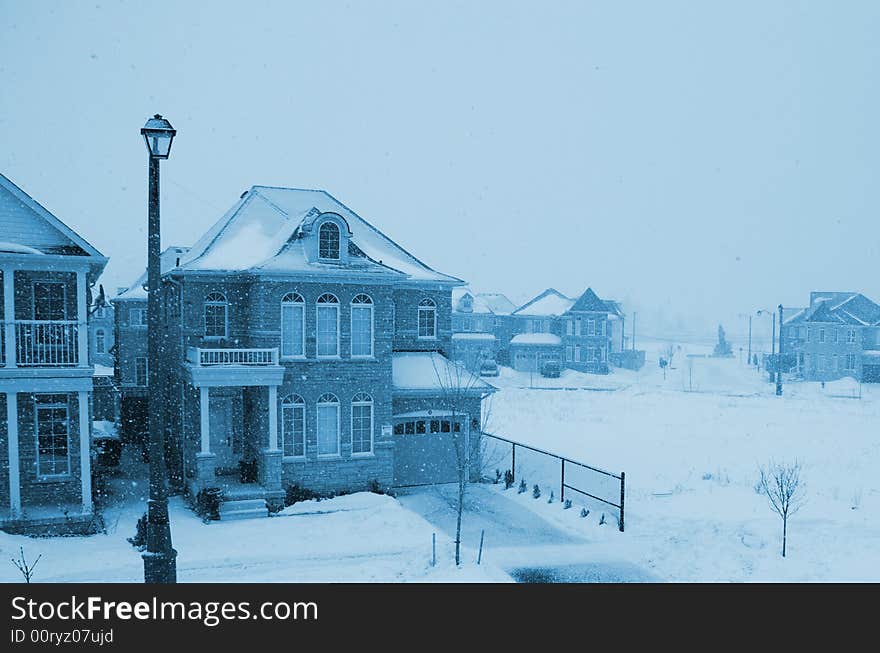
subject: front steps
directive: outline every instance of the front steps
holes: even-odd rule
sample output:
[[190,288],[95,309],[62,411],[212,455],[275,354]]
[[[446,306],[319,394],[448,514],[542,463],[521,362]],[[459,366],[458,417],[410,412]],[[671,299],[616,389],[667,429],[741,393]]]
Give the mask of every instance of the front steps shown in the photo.
[[220,521],[227,521],[240,519],[261,518],[269,517],[269,511],[265,499],[261,498],[255,498],[253,499],[247,499],[225,500],[221,502],[219,510]]

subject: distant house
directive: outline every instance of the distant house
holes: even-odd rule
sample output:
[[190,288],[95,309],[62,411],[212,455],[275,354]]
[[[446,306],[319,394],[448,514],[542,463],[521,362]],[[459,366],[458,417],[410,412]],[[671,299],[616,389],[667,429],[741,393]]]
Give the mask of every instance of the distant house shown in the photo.
[[[168,416],[169,467],[173,483],[193,494],[207,488],[220,488],[226,506],[242,501],[265,501],[271,506],[281,505],[286,486],[295,485],[323,493],[453,481],[457,476],[453,437],[481,429],[481,399],[495,389],[444,356],[452,348],[451,291],[464,283],[421,262],[325,191],[254,186],[192,247],[179,256],[165,252],[162,268],[163,333],[168,352],[163,360]],[[114,300],[117,313],[117,363],[124,390],[132,401],[146,368],[142,284],[141,279]],[[458,379],[462,393],[449,392]]]
[[880,306],[860,293],[850,292],[821,292],[815,291],[810,293],[810,305],[784,320],[782,331],[784,357],[790,361],[789,367],[802,379],[812,381],[828,381],[847,376],[866,382],[880,382]]
[[90,356],[88,313],[90,289],[108,261],[101,253],[4,176],[0,175],[0,360],[0,451],[6,461],[0,465],[0,528],[10,531],[45,534],[94,532],[100,524],[94,513],[91,470],[92,400],[94,369]]
[[562,341],[560,337],[551,333],[526,333],[514,336],[510,343],[510,354],[514,369],[527,372],[540,372],[545,363],[552,361],[561,363],[563,355]]
[[515,369],[530,371],[535,367],[536,354],[548,360],[558,356],[564,367],[584,372],[604,374],[609,372],[609,363],[615,354],[621,351],[623,336],[623,315],[618,302],[600,299],[591,288],[587,288],[578,298],[571,298],[550,287],[511,313],[514,331],[519,334],[549,334],[555,338],[521,338],[515,335],[511,342],[511,361]]
[[452,315],[453,343],[452,354],[455,359],[464,362],[472,369],[478,366],[480,360],[491,359],[506,365],[509,360],[508,345],[513,334],[511,315],[516,306],[502,293],[474,293],[465,287],[452,289]]

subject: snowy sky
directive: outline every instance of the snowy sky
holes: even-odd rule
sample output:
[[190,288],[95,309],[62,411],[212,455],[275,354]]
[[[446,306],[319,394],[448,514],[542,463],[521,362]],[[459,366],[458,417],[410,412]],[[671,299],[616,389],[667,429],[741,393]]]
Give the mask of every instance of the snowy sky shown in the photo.
[[744,330],[742,314],[764,307],[804,305],[810,290],[859,290],[880,301],[878,202],[880,170],[880,2],[751,2],[497,2],[152,2],[0,0],[0,170],[111,257],[105,287],[128,284],[145,266],[146,151],[138,131],[148,116],[162,112],[179,131],[170,160],[163,164],[163,244],[189,245],[252,184],[325,188],[431,266],[471,281],[478,290],[502,290],[518,303],[550,285],[573,295],[588,286],[637,310],[647,329],[708,328],[722,320],[731,335]]

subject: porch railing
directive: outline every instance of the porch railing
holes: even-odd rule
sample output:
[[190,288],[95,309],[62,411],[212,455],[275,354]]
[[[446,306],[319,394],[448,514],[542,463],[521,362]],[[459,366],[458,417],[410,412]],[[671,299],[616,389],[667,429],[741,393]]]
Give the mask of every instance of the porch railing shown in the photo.
[[250,349],[235,348],[209,349],[190,347],[187,353],[188,362],[201,366],[222,366],[227,365],[256,366],[278,365],[278,348]]
[[[78,332],[79,326],[76,321],[57,321],[17,320],[14,322],[16,365],[24,367],[61,367],[78,365]],[[3,350],[5,359],[5,347],[14,345],[5,342],[4,334]]]

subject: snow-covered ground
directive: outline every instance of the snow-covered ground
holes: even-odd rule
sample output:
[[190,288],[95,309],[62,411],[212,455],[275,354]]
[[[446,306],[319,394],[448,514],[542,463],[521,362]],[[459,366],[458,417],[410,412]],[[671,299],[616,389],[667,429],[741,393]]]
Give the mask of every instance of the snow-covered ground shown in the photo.
[[[491,564],[475,565],[470,553],[461,568],[455,569],[452,540],[392,497],[368,493],[358,493],[327,500],[296,503],[272,518],[204,523],[176,496],[169,502],[173,541],[178,553],[177,566],[179,582],[510,582],[511,578]],[[137,518],[144,511],[146,482],[118,479],[113,482],[118,504],[104,511],[107,533],[86,537],[34,538],[0,533],[0,558],[8,562],[0,565],[0,582],[22,582],[21,575],[9,561],[23,548],[28,561],[42,555],[35,569],[34,582],[140,582],[144,578],[141,554],[125,540],[134,533]],[[431,537],[437,531],[437,567],[431,567]]]
[[[648,345],[648,363],[640,373],[617,370],[608,377],[565,372],[560,379],[540,379],[540,385],[582,389],[530,389],[539,379],[504,368],[493,384],[502,389],[493,397],[487,430],[615,472],[627,472],[626,533],[596,529],[595,516],[604,509],[593,504],[591,516],[582,520],[577,509],[563,511],[560,504],[530,500],[532,484],[540,484],[545,497],[551,488],[559,496],[560,464],[537,454],[517,450],[517,480],[525,478],[530,491],[517,499],[591,538],[596,558],[624,559],[669,581],[878,581],[880,572],[880,388],[846,379],[832,383],[785,383],[783,397],[776,397],[767,377],[735,359],[689,358],[687,354],[705,354],[709,348],[681,346],[665,379],[656,359],[668,343]],[[781,524],[764,497],[755,491],[759,466],[771,460],[798,460],[803,464],[807,503],[790,521],[787,559],[780,557]],[[509,468],[508,450],[499,449],[491,468]],[[615,390],[593,393],[582,388]]]

